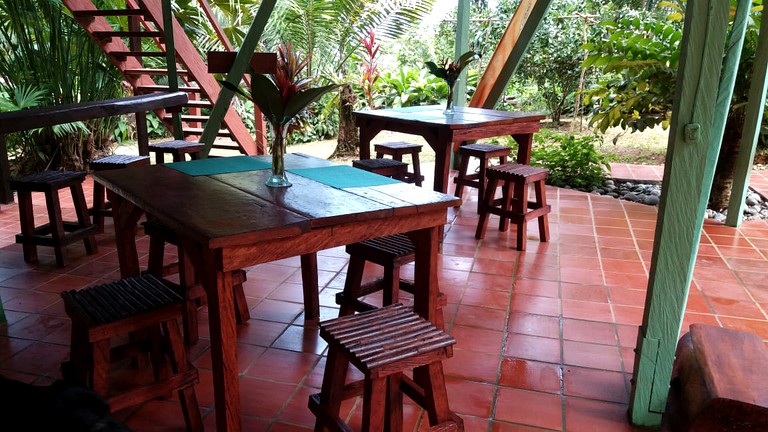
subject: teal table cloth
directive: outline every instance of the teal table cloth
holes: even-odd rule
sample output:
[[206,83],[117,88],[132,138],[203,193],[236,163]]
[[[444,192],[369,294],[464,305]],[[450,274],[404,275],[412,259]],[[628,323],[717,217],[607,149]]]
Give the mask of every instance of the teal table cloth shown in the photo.
[[249,171],[271,168],[271,163],[249,156],[234,156],[232,157],[209,158],[190,161],[165,164],[165,166],[175,169],[191,176],[199,176],[220,174]]
[[287,171],[332,187],[341,189],[346,188],[372,186],[376,186],[400,183],[400,181],[345,165],[340,165],[336,166],[332,166],[312,168],[290,169]]

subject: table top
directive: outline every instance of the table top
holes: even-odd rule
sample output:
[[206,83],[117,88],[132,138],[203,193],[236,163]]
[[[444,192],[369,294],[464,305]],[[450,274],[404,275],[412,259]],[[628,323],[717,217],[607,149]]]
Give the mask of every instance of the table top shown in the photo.
[[[98,172],[93,174],[98,181],[183,235],[208,248],[218,248],[251,244],[274,239],[294,237],[313,230],[356,221],[389,218],[445,209],[457,205],[459,201],[454,197],[400,182],[370,186],[334,187],[291,172],[292,169],[331,167],[354,168],[336,165],[324,160],[305,155],[289,154],[286,158],[286,166],[293,186],[286,188],[272,188],[264,185],[271,170],[262,169],[206,175],[189,175],[167,165],[153,165]],[[267,161],[269,156],[257,157]]]
[[480,125],[488,126],[524,122],[539,122],[545,118],[544,114],[534,113],[512,112],[481,108],[461,107],[455,107],[453,115],[449,116],[444,114],[445,107],[441,105],[429,105],[387,109],[355,111],[354,115],[358,118],[366,120],[384,120],[392,122],[412,123],[418,123],[426,125],[446,127],[453,130],[460,129],[474,128]]

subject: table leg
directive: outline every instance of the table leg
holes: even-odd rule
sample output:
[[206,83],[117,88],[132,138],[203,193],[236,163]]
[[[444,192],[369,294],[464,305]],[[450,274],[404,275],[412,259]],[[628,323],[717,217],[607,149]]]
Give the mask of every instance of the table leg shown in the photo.
[[370,159],[370,152],[371,142],[374,137],[382,130],[380,127],[375,127],[369,123],[366,122],[362,123],[358,123],[359,129],[359,137],[360,141],[359,156],[361,160],[366,159]]
[[433,190],[438,192],[447,193],[449,176],[451,165],[452,149],[453,151],[451,138],[444,134],[440,133],[436,135],[431,135],[423,134],[422,136],[428,143],[435,152],[435,164],[434,185]]
[[[223,272],[202,266],[202,281],[207,292],[214,394],[216,415],[217,431],[222,432],[235,432],[240,431],[240,403],[237,356],[237,340],[231,272]],[[204,253],[203,258],[205,263],[217,262],[212,253]]]
[[108,197],[112,205],[112,212],[114,221],[115,233],[115,239],[120,267],[121,277],[124,278],[138,276],[140,273],[139,261],[136,246],[137,223],[143,212],[142,210],[129,201],[114,192],[107,190]]
[[415,287],[414,298],[414,311],[440,328],[444,329],[444,320],[442,311],[439,307],[438,297],[440,293],[438,281],[438,262],[439,258],[438,251],[439,228],[438,226],[407,233],[415,248],[415,264],[414,283]]
[[316,253],[307,254],[301,255],[301,265],[304,305],[305,310],[304,315],[305,322],[313,322],[319,320],[319,285],[318,278],[317,255]]
[[533,140],[533,133],[527,134],[515,134],[511,135],[514,140],[518,143],[518,150],[516,162],[522,164],[530,164]]

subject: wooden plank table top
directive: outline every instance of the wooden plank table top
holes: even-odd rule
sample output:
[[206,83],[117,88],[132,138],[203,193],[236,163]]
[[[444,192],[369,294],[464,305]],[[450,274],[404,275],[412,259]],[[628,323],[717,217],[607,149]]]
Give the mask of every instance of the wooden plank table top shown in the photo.
[[530,163],[533,134],[540,129],[540,123],[546,116],[536,113],[512,112],[480,108],[456,107],[452,116],[445,116],[443,105],[432,105],[401,108],[355,111],[356,124],[360,129],[360,159],[370,159],[370,144],[372,139],[384,130],[422,136],[436,153],[434,191],[447,192],[451,155],[463,142],[508,135],[512,136],[518,144],[517,163]]
[[[178,234],[193,261],[208,295],[208,303],[215,404],[218,431],[240,431],[240,421],[234,305],[232,294],[232,271],[249,266],[397,233],[407,233],[416,246],[414,310],[441,327],[443,322],[438,307],[437,255],[440,228],[446,223],[446,209],[458,204],[457,198],[403,183],[344,188],[335,188],[289,172],[292,188],[269,188],[264,185],[269,169],[210,175],[191,176],[164,165],[152,165],[94,173],[94,177],[107,187],[113,207],[117,245],[122,277],[137,275],[140,271],[135,241],[138,220],[144,212],[151,214]],[[287,169],[334,165],[327,161],[301,155],[286,155]]]

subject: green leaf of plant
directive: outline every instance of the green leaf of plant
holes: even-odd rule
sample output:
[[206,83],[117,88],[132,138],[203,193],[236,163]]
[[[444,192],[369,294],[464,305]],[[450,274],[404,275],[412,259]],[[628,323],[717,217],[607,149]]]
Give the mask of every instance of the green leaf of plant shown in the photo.
[[313,102],[321,97],[326,93],[340,86],[333,84],[320,87],[301,90],[295,94],[289,101],[283,114],[283,119],[287,120],[291,119]]
[[273,81],[264,75],[258,74],[252,77],[251,84],[252,92],[251,96],[254,102],[259,108],[267,119],[271,122],[279,122],[284,116],[285,107],[283,106],[279,91]]

